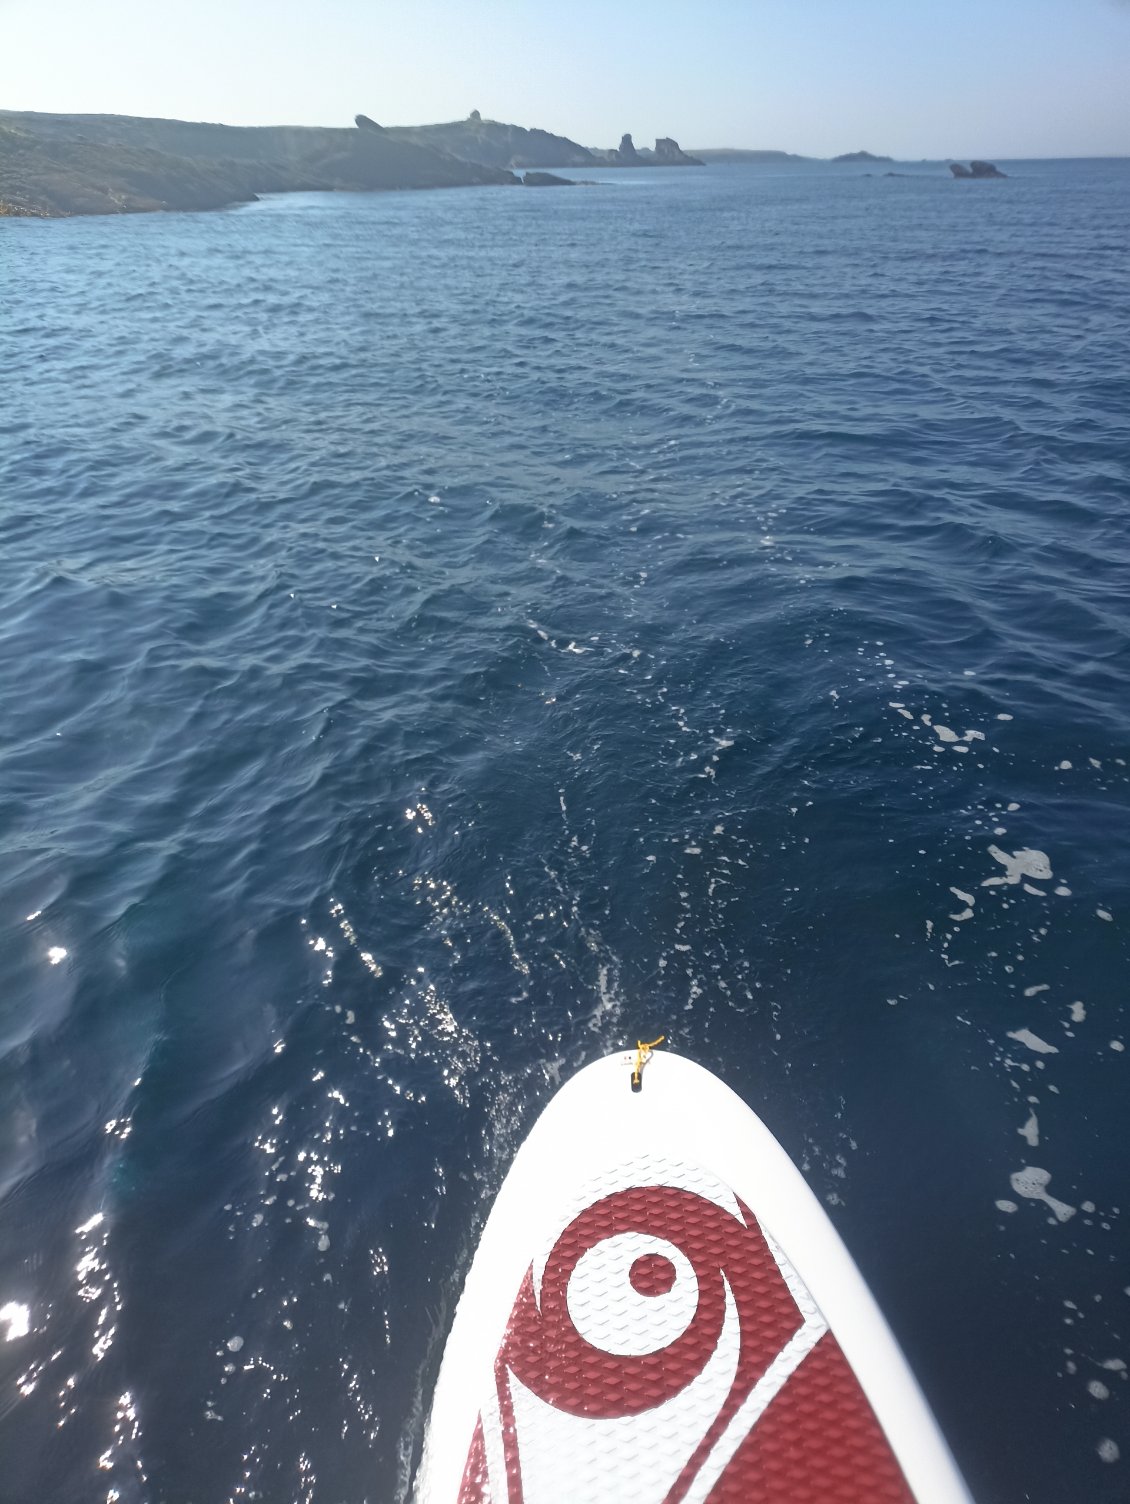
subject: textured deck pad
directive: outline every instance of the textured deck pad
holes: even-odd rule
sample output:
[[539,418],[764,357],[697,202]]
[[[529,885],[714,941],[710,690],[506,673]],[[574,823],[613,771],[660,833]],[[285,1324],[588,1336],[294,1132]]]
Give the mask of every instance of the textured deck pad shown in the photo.
[[564,1228],[531,1266],[519,1289],[467,1458],[458,1504],[544,1504],[548,1501],[631,1500],[644,1504],[680,1504],[684,1501],[780,1504],[913,1504],[913,1498],[866,1399],[822,1317],[789,1264],[733,1193],[696,1166],[639,1161],[603,1175],[586,1189]]
[[758,1116],[715,1076],[689,1061],[663,1051],[647,1063],[641,1091],[630,1090],[631,1054],[605,1057],[577,1073],[551,1099],[513,1159],[479,1240],[440,1366],[415,1494],[417,1504],[969,1504],[968,1494],[906,1362],[862,1276],[800,1171]]

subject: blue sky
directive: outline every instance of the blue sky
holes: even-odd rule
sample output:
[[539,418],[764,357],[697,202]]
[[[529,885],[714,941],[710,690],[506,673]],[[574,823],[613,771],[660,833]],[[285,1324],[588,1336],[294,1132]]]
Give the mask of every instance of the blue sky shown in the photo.
[[820,156],[861,148],[905,157],[1130,154],[1130,0],[776,0],[571,0],[252,0],[0,0],[0,108],[130,113],[246,123],[347,124],[359,110],[388,125],[457,118],[477,107],[487,116],[552,129],[591,145],[613,145],[626,130],[645,145],[658,134],[672,134],[686,146],[770,146]]

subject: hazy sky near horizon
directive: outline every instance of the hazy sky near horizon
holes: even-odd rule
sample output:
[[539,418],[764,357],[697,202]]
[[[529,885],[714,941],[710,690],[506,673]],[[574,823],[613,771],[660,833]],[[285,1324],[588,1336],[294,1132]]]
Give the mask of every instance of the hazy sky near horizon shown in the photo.
[[135,114],[247,124],[348,124],[359,110],[388,125],[460,118],[476,107],[489,117],[557,131],[589,145],[612,145],[628,130],[640,145],[671,134],[685,146],[769,147],[825,156],[860,148],[902,157],[1130,155],[1130,0],[949,0],[945,7],[918,0],[702,0],[693,6],[668,0],[577,0],[565,5],[533,0],[198,0],[178,5],[146,0],[0,0],[0,108]]

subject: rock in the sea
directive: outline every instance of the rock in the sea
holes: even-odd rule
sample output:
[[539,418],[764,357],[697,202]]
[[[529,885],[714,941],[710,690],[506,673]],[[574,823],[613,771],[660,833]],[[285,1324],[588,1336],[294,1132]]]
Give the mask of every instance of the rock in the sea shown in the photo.
[[991,163],[979,160],[973,160],[969,167],[956,162],[950,164],[950,170],[955,178],[964,179],[970,179],[1003,178],[1007,176]]
[[865,150],[860,150],[843,154],[832,158],[833,163],[849,164],[854,163],[874,163],[891,162],[893,158],[886,156],[873,154]]
[[548,172],[540,171],[526,171],[522,180],[525,186],[543,187],[558,186],[575,186],[574,180],[564,178]]
[[653,159],[656,165],[675,166],[700,166],[705,165],[701,160],[682,151],[677,141],[672,138],[656,138]]
[[631,133],[624,133],[618,148],[610,149],[594,149],[592,153],[593,165],[612,167],[705,166],[703,161],[682,151],[677,141],[672,138],[657,138],[654,149],[636,149]]

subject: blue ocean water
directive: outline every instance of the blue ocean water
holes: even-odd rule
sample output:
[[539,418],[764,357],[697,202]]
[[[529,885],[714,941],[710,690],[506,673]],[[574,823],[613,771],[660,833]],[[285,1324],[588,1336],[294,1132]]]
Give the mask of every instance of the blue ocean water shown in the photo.
[[284,197],[220,214],[0,223],[0,840],[0,1499],[10,1504],[404,1501],[445,1331],[482,1219],[517,1144],[560,1078],[603,1052],[662,1032],[747,1097],[800,1161],[881,1298],[980,1501],[1115,1501],[1130,1497],[1130,1063],[1126,960],[1130,913],[1130,162],[1012,163],[1005,183],[735,167],[611,174],[592,189]]

